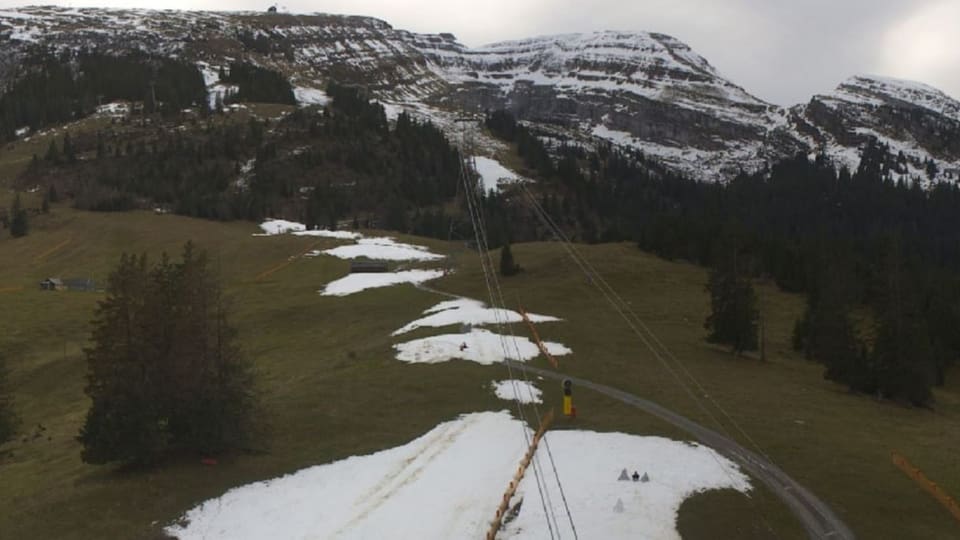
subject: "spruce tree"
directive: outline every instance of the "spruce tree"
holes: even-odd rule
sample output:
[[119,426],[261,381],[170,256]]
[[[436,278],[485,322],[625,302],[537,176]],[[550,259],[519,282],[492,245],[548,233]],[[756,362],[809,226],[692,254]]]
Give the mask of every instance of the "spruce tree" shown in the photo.
[[11,223],[10,227],[12,236],[17,238],[22,237],[27,235],[29,231],[28,215],[26,210],[22,206],[19,192],[17,193],[11,207]]
[[871,357],[871,361],[876,373],[876,389],[879,396],[894,399],[904,399],[915,405],[927,405],[933,396],[931,390],[936,378],[936,362],[934,346],[919,301],[919,296],[916,290],[916,277],[910,273],[906,265],[899,235],[888,241],[885,267],[886,283],[886,294],[878,306],[876,317],[879,323]]
[[758,343],[758,323],[759,315],[756,305],[756,298],[750,279],[746,276],[739,274],[734,255],[732,262],[718,264],[711,272],[706,287],[711,299],[711,312],[703,325],[708,332],[707,340],[712,343],[717,343],[730,346],[733,352],[738,353],[748,350],[756,350]]
[[207,454],[245,447],[251,437],[255,400],[251,367],[236,345],[236,332],[229,324],[218,278],[209,270],[207,258],[188,243],[178,264],[165,256],[151,268],[144,257],[124,256],[108,281],[108,296],[98,305],[90,347],[85,352],[88,364],[88,382],[86,390],[92,402],[78,440],[83,444],[82,460],[91,463],[121,462],[138,464],[156,462],[172,451]]
[[63,139],[63,153],[64,157],[68,163],[72,164],[76,162],[76,153],[69,132],[65,132]]
[[795,326],[793,339],[795,349],[803,352],[807,358],[820,362],[825,366],[824,378],[848,385],[851,390],[870,392],[875,388],[875,375],[859,341],[850,316],[852,300],[851,292],[853,281],[849,262],[841,250],[821,257],[814,279],[807,296],[807,307],[802,319]]
[[46,161],[53,164],[59,164],[60,160],[60,153],[57,145],[55,140],[51,139],[45,158]]
[[501,275],[506,277],[518,274],[519,268],[514,259],[509,241],[507,241],[502,247],[500,253],[500,271]]

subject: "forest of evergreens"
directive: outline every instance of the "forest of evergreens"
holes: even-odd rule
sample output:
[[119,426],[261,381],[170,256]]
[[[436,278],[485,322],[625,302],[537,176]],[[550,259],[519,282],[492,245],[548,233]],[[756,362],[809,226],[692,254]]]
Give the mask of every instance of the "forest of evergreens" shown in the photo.
[[[748,276],[772,278],[782,290],[807,293],[808,310],[795,331],[795,346],[810,358],[825,363],[825,376],[858,391],[919,404],[929,403],[932,387],[942,383],[960,351],[960,251],[960,187],[944,182],[923,190],[919,183],[894,180],[898,162],[884,145],[868,144],[857,171],[836,170],[825,160],[798,155],[757,174],[742,174],[725,184],[678,177],[649,166],[642,154],[619,151],[604,145],[592,152],[575,147],[544,148],[544,142],[504,111],[488,115],[487,124],[493,133],[515,144],[526,164],[540,179],[544,207],[570,228],[570,234],[585,241],[632,239],[642,248],[668,258],[678,258],[714,267],[736,255]],[[551,165],[550,153],[559,156]]]
[[204,108],[206,104],[206,90],[202,76],[194,64],[139,53],[117,56],[82,50],[38,56],[17,67],[23,74],[14,78],[15,82],[0,95],[0,142],[14,140],[16,130],[26,127],[34,130],[82,118],[94,112],[97,106],[119,100],[142,102],[145,113],[177,114],[184,108],[196,106]]

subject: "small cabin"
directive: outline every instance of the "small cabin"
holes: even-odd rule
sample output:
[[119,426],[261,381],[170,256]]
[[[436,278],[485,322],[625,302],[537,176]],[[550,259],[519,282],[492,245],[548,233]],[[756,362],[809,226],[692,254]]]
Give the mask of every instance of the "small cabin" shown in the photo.
[[65,289],[63,281],[59,278],[48,278],[40,282],[40,286],[41,290],[56,291]]
[[350,266],[350,273],[381,273],[388,272],[388,266],[386,262],[380,261],[351,261]]

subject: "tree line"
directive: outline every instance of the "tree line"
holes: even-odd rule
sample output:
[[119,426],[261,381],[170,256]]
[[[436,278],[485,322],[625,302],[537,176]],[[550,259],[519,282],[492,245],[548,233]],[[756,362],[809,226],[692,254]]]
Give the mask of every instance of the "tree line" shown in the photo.
[[120,56],[106,54],[89,50],[75,50],[33,56],[24,61],[12,78],[13,82],[0,95],[0,141],[14,140],[17,129],[27,127],[34,131],[53,125],[77,120],[92,114],[100,104],[121,100],[141,102],[147,114],[158,113],[172,115],[187,107],[195,106],[203,108],[206,104],[206,90],[203,78],[196,66],[187,62],[135,52]]
[[[671,259],[683,259],[714,268],[708,290],[733,312],[749,313],[750,295],[743,280],[768,275],[782,290],[807,294],[807,315],[798,323],[794,344],[810,358],[825,364],[825,376],[858,391],[919,404],[930,403],[932,387],[944,382],[948,369],[960,354],[960,256],[960,187],[943,182],[926,189],[900,178],[896,156],[875,140],[863,148],[863,158],[857,171],[837,170],[822,156],[812,160],[801,154],[754,174],[743,173],[726,183],[712,183],[670,174],[636,151],[618,149],[602,144],[591,150],[551,139],[516,121],[509,112],[499,111],[487,115],[486,125],[493,134],[516,145],[526,167],[525,173],[540,180],[536,186],[542,204],[571,237],[587,242],[633,240],[641,248]],[[734,346],[753,345],[756,322],[742,315],[736,325],[743,335],[732,339],[727,331],[707,321],[710,338]],[[510,226],[515,239],[543,239],[549,234],[515,208]],[[733,272],[730,253],[738,254],[737,270]]]
[[258,219],[281,215],[304,221],[311,226],[334,226],[344,219],[435,236],[450,228],[444,205],[458,192],[460,155],[437,127],[402,114],[392,126],[381,107],[359,89],[331,84],[328,90],[332,102],[323,109],[299,109],[278,121],[249,120],[244,123],[207,119],[177,130],[156,128],[122,132],[108,129],[93,133],[65,134],[62,140],[52,140],[46,156],[36,158],[18,183],[57,186],[57,191],[70,197],[77,208],[113,212],[159,205],[179,214],[215,219]]

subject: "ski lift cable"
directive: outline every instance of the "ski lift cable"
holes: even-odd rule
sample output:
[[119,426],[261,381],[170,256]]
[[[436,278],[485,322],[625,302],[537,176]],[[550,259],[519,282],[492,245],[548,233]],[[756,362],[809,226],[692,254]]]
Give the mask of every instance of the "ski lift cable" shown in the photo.
[[[633,318],[638,325],[650,338],[657,347],[676,365],[693,384],[696,388],[734,427],[754,448],[760,454],[769,461],[774,462],[759,445],[712,395],[708,393],[699,381],[650,328],[643,319],[638,316],[632,308],[606,280],[587,259],[579,253],[563,232],[539,204],[528,190],[524,188],[532,204],[538,206],[538,211],[543,213],[544,217],[550,221],[555,235],[559,233],[561,241],[569,245],[572,257],[581,261],[589,278],[598,282],[601,287],[605,288],[629,316]],[[720,427],[725,430],[722,424],[717,422]]]
[[[526,196],[536,215],[554,235],[571,258],[590,280],[654,356],[700,409],[708,417],[729,437],[729,432],[722,422],[708,409],[684,381],[654,344],[658,344],[685,373],[701,391],[762,454],[769,459],[758,446],[721,406],[706,393],[695,378],[669,350],[650,328],[635,313],[590,263],[577,252],[570,241],[552,218],[545,211],[528,189],[520,183],[520,188]],[[767,527],[775,536],[779,536],[762,512],[756,509]],[[733,479],[726,466],[724,466],[714,454],[714,459],[732,482]]]
[[[566,495],[556,465],[549,442],[549,438],[545,434],[542,439],[551,467],[574,538],[578,539],[578,535]],[[491,301],[496,312],[499,313],[497,304],[505,310],[506,304],[499,281],[496,277],[495,270],[492,270],[493,276],[492,282],[496,291],[496,297],[491,297]],[[478,218],[480,222],[483,244],[481,252],[481,257],[486,259],[491,269],[494,265],[490,259],[490,252],[486,234],[486,227],[483,219],[482,212],[478,212]],[[511,325],[505,325],[499,324],[501,335],[505,329],[508,333],[517,358],[521,357],[517,340]],[[532,387],[525,370],[520,370],[528,392],[532,393]],[[530,399],[536,417],[539,423],[541,416],[540,410],[535,400]],[[468,194],[472,197],[476,196],[475,190],[469,190]],[[474,173],[477,169],[471,159],[470,164]],[[552,505],[550,499],[549,489],[547,493],[548,503]],[[535,456],[535,460],[539,460],[539,456]],[[514,390],[516,395],[518,390]],[[557,526],[559,534],[559,524]]]
[[[480,215],[480,209],[476,207],[472,194],[468,176],[462,155],[460,165],[460,174],[464,187],[464,192],[475,238],[480,255],[481,268],[484,276],[484,280],[493,309],[497,326],[501,326],[499,319],[500,315],[496,308],[494,295],[491,280],[492,268],[490,268],[489,259],[485,257],[486,233],[483,227]],[[530,444],[530,438],[527,428],[527,423],[520,397],[520,393],[514,377],[512,367],[507,362],[508,374],[513,386],[515,400],[524,440],[528,448]],[[547,499],[538,464],[534,461],[534,475],[540,497],[541,505],[547,520],[548,529],[551,539],[555,538],[553,525],[550,520],[551,510],[548,506]],[[509,353],[502,332],[498,332],[505,359]]]

